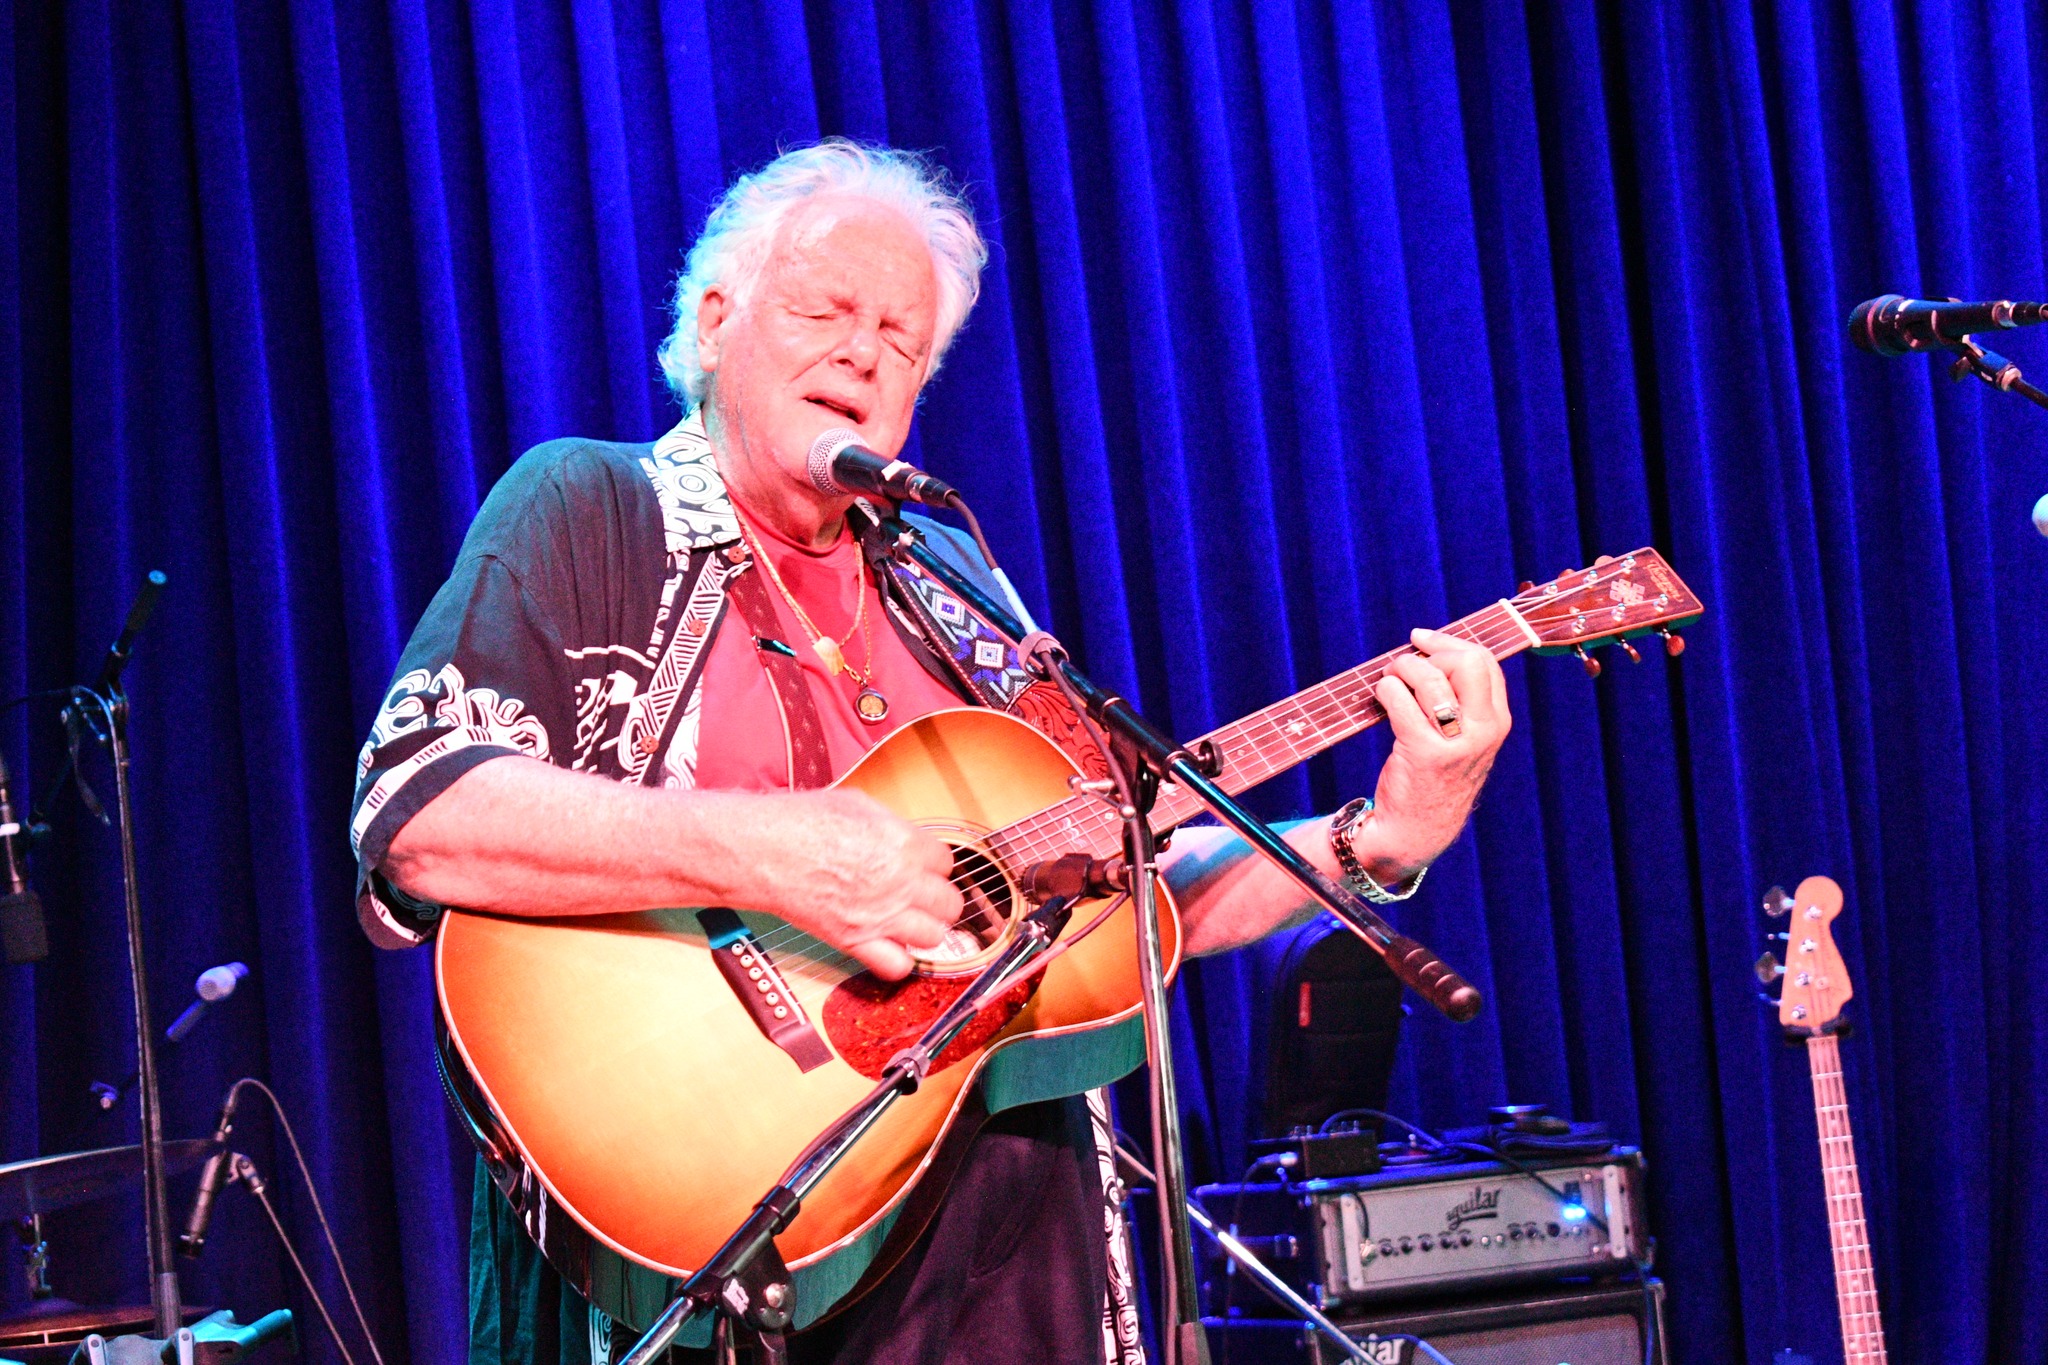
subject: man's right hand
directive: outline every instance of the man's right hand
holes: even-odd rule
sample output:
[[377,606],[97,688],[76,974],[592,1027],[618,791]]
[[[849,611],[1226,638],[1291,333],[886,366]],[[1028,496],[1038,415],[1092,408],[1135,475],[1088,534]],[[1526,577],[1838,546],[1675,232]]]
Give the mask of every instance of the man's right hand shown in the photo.
[[562,769],[530,758],[506,756],[481,764],[460,777],[398,830],[381,867],[400,888],[427,900],[501,914],[544,916],[612,913],[660,907],[716,905],[775,914],[894,981],[914,967],[909,949],[935,947],[963,911],[963,897],[950,881],[951,857],[945,846],[861,792],[832,789],[800,793],[680,792],[644,789]]
[[760,798],[784,852],[765,869],[772,898],[751,907],[765,910],[858,959],[877,975],[893,981],[909,975],[914,965],[909,948],[934,948],[961,917],[964,897],[951,881],[952,855],[943,843],[897,816],[865,793],[837,789]]

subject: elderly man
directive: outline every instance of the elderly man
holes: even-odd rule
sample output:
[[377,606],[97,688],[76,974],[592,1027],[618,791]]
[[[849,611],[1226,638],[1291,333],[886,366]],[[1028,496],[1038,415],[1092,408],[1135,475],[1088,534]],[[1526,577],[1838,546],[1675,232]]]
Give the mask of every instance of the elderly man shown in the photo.
[[[770,912],[896,980],[948,933],[963,908],[946,847],[860,793],[821,788],[897,727],[936,709],[986,703],[910,599],[864,508],[812,484],[805,455],[820,431],[845,426],[885,457],[903,446],[920,394],[973,304],[986,252],[964,204],[920,158],[834,140],[787,153],[730,189],[687,259],[662,367],[690,415],[652,447],[558,440],[527,453],[495,488],[408,649],[364,753],[352,832],[363,870],[360,910],[373,939],[392,946],[423,941],[446,905],[516,916],[566,916],[703,904]],[[1100,1359],[1105,1276],[1100,1181],[1078,1101],[1053,1101],[999,1114],[973,1141],[931,1226],[876,1288],[794,1343],[797,1358],[918,1362]],[[1288,838],[1334,877],[1349,873],[1376,897],[1408,890],[1461,829],[1510,722],[1502,678],[1488,652],[1460,640],[1423,631],[1378,688],[1395,740],[1372,803],[1293,827]],[[472,1253],[472,1360],[583,1361],[623,1349],[522,1236],[497,1188],[478,1179]],[[1185,829],[1164,861],[1195,954],[1233,948],[1307,913],[1291,885],[1221,830]],[[921,522],[958,557],[960,538]]]

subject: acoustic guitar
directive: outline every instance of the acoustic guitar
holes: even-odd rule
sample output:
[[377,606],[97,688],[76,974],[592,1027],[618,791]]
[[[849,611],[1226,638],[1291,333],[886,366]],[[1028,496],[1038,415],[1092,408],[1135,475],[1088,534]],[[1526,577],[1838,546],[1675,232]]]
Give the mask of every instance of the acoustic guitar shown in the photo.
[[[690,1274],[739,1222],[809,1141],[870,1088],[881,1067],[960,991],[1027,911],[1015,881],[1020,868],[1075,852],[1107,858],[1121,850],[1120,823],[1104,803],[1069,786],[1093,755],[1051,686],[1039,684],[1007,712],[965,708],[928,715],[893,733],[841,779],[951,845],[967,912],[946,945],[904,983],[885,985],[828,945],[764,913],[690,907],[548,920],[450,911],[437,938],[436,972],[450,1090],[488,1109],[471,1127],[500,1172],[515,1168],[527,1226],[559,1269],[612,1315],[639,1326],[661,1307],[659,1288],[620,1287]],[[854,1273],[825,1273],[836,1252],[875,1244],[961,1115],[1082,1092],[1130,1072],[1144,1057],[1134,926],[1126,904],[959,1035],[916,1093],[900,1101],[810,1196],[777,1243],[813,1306],[852,1289]],[[1590,647],[1657,632],[1673,655],[1683,644],[1671,631],[1701,615],[1702,605],[1654,550],[1642,549],[1522,590],[1445,628],[1506,658],[1526,649],[1575,654],[1595,673]],[[1372,689],[1404,646],[1209,734],[1225,789],[1242,792],[1384,718]],[[1200,812],[1197,800],[1175,784],[1164,785],[1151,817],[1162,834]],[[1167,962],[1180,960],[1178,914],[1162,888],[1158,918]],[[1069,936],[1109,907],[1078,906]],[[588,1259],[607,1250],[626,1264],[606,1270]],[[570,1219],[588,1238],[561,1238]]]
[[1845,902],[1840,886],[1828,877],[1816,876],[1803,880],[1792,897],[1776,886],[1764,895],[1764,911],[1773,916],[1790,916],[1784,935],[1784,962],[1767,951],[1757,964],[1757,975],[1767,985],[1782,978],[1778,1020],[1788,1035],[1803,1039],[1807,1050],[1818,1132],[1840,1328],[1846,1365],[1884,1365],[1887,1356],[1860,1189],[1860,1180],[1838,1043],[1842,1008],[1854,994],[1848,972],[1830,931]]

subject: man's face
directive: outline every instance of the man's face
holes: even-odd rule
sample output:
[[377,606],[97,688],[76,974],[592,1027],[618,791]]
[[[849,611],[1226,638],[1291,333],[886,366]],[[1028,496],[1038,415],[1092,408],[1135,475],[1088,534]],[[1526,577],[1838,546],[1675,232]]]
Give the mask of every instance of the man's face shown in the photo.
[[851,427],[876,454],[894,456],[906,439],[918,392],[929,370],[936,323],[937,285],[931,251],[907,219],[892,209],[861,199],[837,198],[803,206],[783,224],[751,297],[738,307],[722,287],[707,290],[699,315],[699,360],[713,377],[710,414],[718,443],[748,484],[776,477],[808,488],[805,460],[818,433],[833,427]]

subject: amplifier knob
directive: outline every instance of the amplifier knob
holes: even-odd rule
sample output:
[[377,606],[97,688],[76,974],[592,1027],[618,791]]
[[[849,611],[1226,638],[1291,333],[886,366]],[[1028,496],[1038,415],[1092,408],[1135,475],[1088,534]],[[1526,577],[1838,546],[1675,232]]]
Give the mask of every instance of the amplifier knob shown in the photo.
[[1379,1244],[1379,1251],[1382,1256],[1390,1256],[1395,1254],[1396,1248],[1395,1244],[1392,1239],[1383,1239]]
[[1519,1225],[1509,1227],[1508,1235],[1508,1239],[1517,1241],[1521,1239],[1522,1235],[1522,1230]]
[[1470,1247],[1473,1243],[1473,1236],[1468,1230],[1460,1233],[1459,1241],[1461,1246],[1466,1247]]
[[1402,1254],[1409,1254],[1413,1249],[1413,1244],[1412,1239],[1404,1237],[1399,1240],[1399,1248]]
[[1423,1235],[1418,1240],[1418,1246],[1421,1251],[1427,1252],[1433,1249],[1434,1243],[1433,1238],[1429,1235]]
[[1558,1223],[1552,1222],[1547,1225],[1547,1229],[1548,1235],[1552,1238],[1559,1238],[1562,1234],[1562,1228]]

